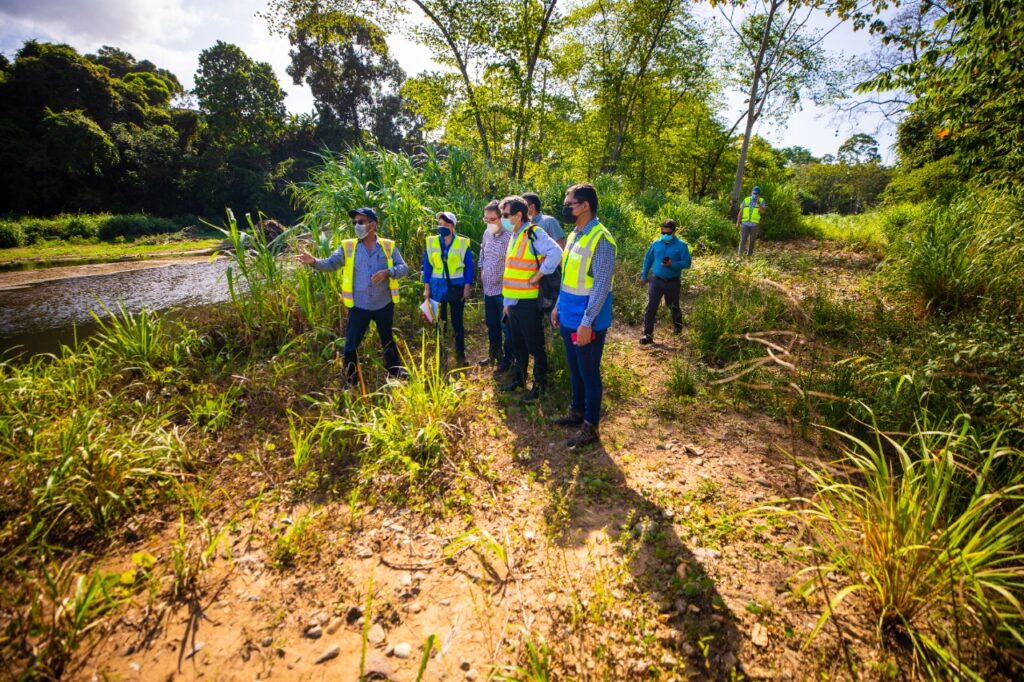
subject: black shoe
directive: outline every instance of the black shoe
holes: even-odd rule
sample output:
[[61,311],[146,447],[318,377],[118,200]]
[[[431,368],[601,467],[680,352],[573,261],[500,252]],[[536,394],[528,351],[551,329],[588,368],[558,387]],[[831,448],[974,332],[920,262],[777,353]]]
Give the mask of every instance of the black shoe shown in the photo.
[[584,413],[581,411],[570,409],[570,411],[565,415],[552,421],[553,425],[569,427],[582,425],[584,421]]
[[544,391],[543,387],[534,384],[531,388],[519,401],[523,403],[530,403],[537,402],[540,398]]
[[514,380],[499,387],[501,392],[509,393],[514,391],[523,386],[523,382],[519,380]]
[[456,362],[457,366],[463,367],[468,365],[466,357],[464,354],[457,354],[456,358]]
[[584,421],[577,433],[566,441],[566,446],[571,449],[594,443],[599,441],[599,434],[596,426]]
[[682,327],[678,327],[673,330],[674,335],[678,335],[682,334],[683,330],[683,328]]
[[483,359],[478,362],[478,366],[484,367],[488,366],[494,362],[493,358],[488,357]]
[[501,361],[494,369],[494,374],[497,375],[503,374],[509,371],[514,367],[513,363],[505,361]]
[[643,335],[639,341],[640,345],[649,345],[653,343],[653,339],[651,335]]

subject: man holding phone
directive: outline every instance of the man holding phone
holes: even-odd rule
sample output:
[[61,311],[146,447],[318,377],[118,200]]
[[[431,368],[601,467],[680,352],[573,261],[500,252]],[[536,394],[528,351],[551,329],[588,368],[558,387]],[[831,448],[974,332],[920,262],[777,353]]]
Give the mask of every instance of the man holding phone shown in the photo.
[[663,296],[672,316],[674,331],[678,335],[682,330],[682,317],[679,304],[682,270],[691,267],[691,258],[688,245],[676,236],[676,223],[669,218],[661,224],[661,237],[651,245],[645,257],[641,278],[641,282],[648,286],[648,302],[645,313],[643,334],[639,344],[646,345],[653,343],[653,333],[658,307]]

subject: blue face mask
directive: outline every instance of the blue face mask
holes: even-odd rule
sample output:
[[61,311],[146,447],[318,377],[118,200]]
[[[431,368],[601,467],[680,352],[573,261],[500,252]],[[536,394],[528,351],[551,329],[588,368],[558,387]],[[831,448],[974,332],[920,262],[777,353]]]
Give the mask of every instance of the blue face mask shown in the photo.
[[445,226],[440,226],[440,225],[436,227],[438,232],[441,237],[448,237],[451,233],[451,229]]
[[501,218],[501,225],[503,229],[507,232],[512,232],[514,228],[510,218]]
[[672,234],[662,234],[661,237],[661,241],[665,243],[670,243],[674,239],[674,235]]

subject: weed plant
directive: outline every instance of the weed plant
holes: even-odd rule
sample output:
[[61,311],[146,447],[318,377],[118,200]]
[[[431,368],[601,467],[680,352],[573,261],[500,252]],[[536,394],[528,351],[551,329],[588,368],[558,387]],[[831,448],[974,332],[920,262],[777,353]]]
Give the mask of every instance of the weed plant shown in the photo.
[[[923,425],[904,441],[876,430],[869,441],[846,435],[842,457],[832,469],[805,468],[814,483],[814,494],[791,513],[805,520],[814,537],[814,550],[824,563],[803,570],[807,593],[820,589],[823,575],[831,570],[846,576],[846,582],[833,595],[815,630],[815,634],[843,602],[857,595],[866,600],[876,618],[877,635],[886,644],[908,643],[913,663],[924,676],[938,679],[953,671],[972,680],[985,679],[985,661],[1002,660],[1019,669],[1024,662],[1024,609],[1019,598],[1024,594],[1024,452],[979,441],[968,420],[954,421],[955,431],[930,431]],[[988,652],[975,650],[970,642],[984,642]]]

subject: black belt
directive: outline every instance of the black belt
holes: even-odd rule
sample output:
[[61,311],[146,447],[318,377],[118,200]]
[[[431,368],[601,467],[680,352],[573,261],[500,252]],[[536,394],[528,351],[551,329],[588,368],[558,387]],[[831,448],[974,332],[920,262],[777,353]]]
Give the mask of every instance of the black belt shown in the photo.
[[670,278],[664,278],[656,276],[653,276],[653,279],[664,282],[672,282],[679,281],[680,277]]

